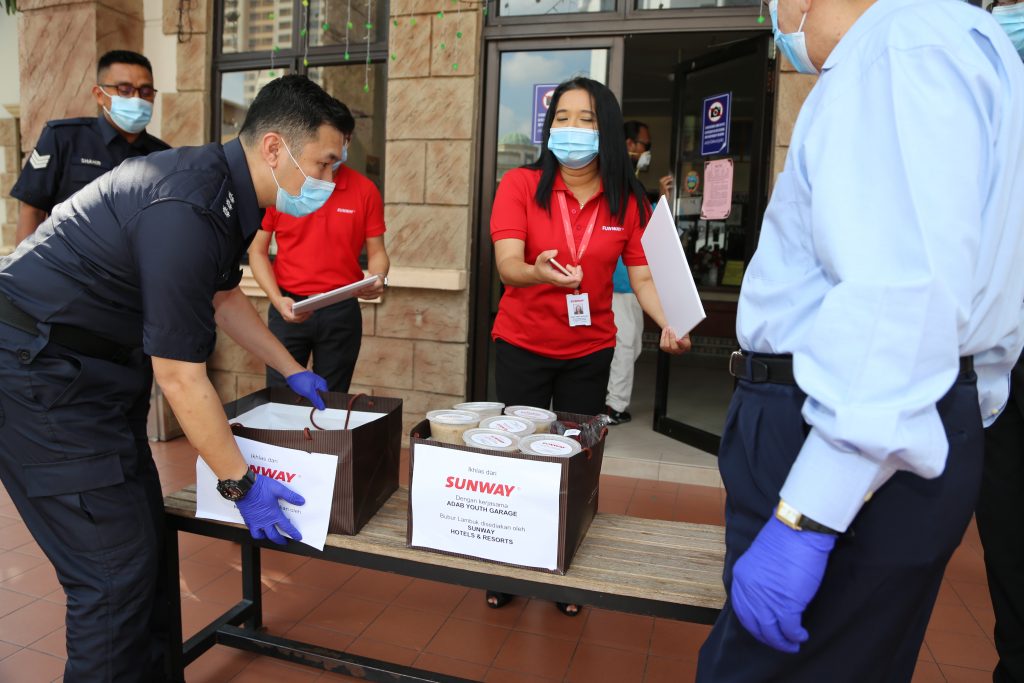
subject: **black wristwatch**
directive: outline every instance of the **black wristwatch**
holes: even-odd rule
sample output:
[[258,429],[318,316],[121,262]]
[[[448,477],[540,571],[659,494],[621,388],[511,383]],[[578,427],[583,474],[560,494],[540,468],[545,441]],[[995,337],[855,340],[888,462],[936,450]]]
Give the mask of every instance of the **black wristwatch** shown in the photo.
[[245,475],[241,479],[237,480],[228,479],[222,480],[218,480],[217,487],[218,492],[226,499],[233,502],[240,500],[247,494],[254,484],[256,479],[255,473],[251,470],[247,470]]
[[817,522],[802,514],[784,501],[781,499],[775,511],[775,516],[788,527],[798,531],[810,531],[833,535],[842,535],[838,531]]

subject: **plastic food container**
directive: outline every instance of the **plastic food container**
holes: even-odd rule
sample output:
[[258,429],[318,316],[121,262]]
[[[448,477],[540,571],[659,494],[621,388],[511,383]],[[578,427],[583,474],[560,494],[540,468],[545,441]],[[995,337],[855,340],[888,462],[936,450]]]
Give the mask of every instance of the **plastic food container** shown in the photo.
[[426,416],[430,423],[431,439],[446,443],[463,444],[463,435],[467,430],[477,427],[480,421],[480,416],[473,411],[450,410],[436,410],[427,412]]
[[474,412],[478,414],[483,418],[501,415],[505,405],[499,402],[469,402],[458,404],[452,407],[456,410],[464,410]]
[[522,452],[537,455],[561,457],[570,457],[580,452],[582,448],[580,443],[571,438],[549,434],[534,434],[521,439],[519,445]]
[[545,409],[527,406],[510,406],[505,409],[505,414],[511,416],[522,418],[532,421],[535,425],[535,433],[541,434],[550,432],[551,425],[557,418],[555,413]]
[[506,452],[514,452],[519,450],[519,437],[510,433],[491,429],[478,428],[467,430],[463,435],[464,443],[468,446]]
[[480,423],[479,428],[500,431],[515,435],[520,438],[534,433],[536,429],[536,425],[531,420],[509,416],[496,416],[483,419]]

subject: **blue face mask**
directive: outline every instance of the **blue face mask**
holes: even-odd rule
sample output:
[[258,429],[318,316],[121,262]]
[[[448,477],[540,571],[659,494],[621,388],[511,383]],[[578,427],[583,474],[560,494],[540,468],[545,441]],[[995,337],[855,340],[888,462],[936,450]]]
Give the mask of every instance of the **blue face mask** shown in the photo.
[[305,179],[298,196],[290,195],[280,186],[273,168],[271,168],[272,174],[278,187],[276,202],[276,208],[279,212],[296,217],[301,217],[311,214],[322,207],[335,189],[335,183],[312,178],[305,174],[292,155],[287,145],[282,139],[285,148],[292,161],[303,175]]
[[811,61],[806,46],[805,35],[802,30],[806,19],[806,12],[802,17],[800,25],[795,33],[782,33],[779,27],[777,14],[778,0],[771,0],[769,7],[775,42],[778,47],[799,73],[814,75],[819,73]]
[[333,163],[332,166],[332,171],[336,173],[342,164],[344,164],[347,160],[348,156],[347,152],[348,144],[346,143],[343,147],[342,155],[340,160]]
[[152,118],[153,106],[151,102],[137,97],[127,98],[116,95],[112,96],[101,89],[111,100],[110,110],[104,107],[104,111],[108,114],[112,122],[120,129],[130,134],[137,134],[144,130]]
[[994,7],[992,13],[993,17],[1006,32],[1022,59],[1024,59],[1024,3],[1019,3],[1014,5],[1000,6]]
[[572,169],[577,169],[585,167],[597,156],[599,149],[599,134],[597,130],[569,127],[553,128],[550,131],[547,147],[561,164]]

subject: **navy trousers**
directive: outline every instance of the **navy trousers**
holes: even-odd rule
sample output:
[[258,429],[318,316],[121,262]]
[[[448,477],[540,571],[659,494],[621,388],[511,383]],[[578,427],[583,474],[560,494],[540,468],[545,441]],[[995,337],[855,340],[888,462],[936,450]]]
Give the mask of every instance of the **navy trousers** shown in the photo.
[[[301,366],[306,367],[312,354],[313,371],[327,380],[329,391],[348,393],[361,346],[362,328],[362,315],[357,299],[350,299],[316,311],[303,323],[290,323],[284,320],[276,309],[271,306],[268,313],[268,327]],[[286,379],[275,370],[268,367],[266,373],[268,386],[287,387]],[[284,293],[298,302],[308,297]]]
[[164,564],[161,560],[163,507],[160,482],[147,441],[146,424],[152,375],[149,360],[140,352],[125,365],[88,357],[53,345],[37,350],[40,340],[0,323],[0,478],[34,538],[54,566],[67,598],[67,660],[64,678],[65,683],[151,682],[164,680],[163,653],[166,646],[166,604],[162,595]]
[[[700,683],[901,683],[910,682],[946,564],[959,543],[970,520],[980,487],[983,459],[983,436],[974,374],[957,382],[937,405],[950,444],[946,469],[939,478],[928,480],[904,471],[894,476],[866,503],[846,534],[839,539],[831,555],[820,589],[804,614],[803,624],[811,636],[796,655],[778,652],[756,641],[736,618],[728,601],[700,652],[697,679]],[[718,462],[726,490],[726,554],[723,578],[727,592],[731,587],[733,566],[772,514],[782,486],[809,430],[800,415],[805,396],[797,386],[740,382],[730,405]]]
[[993,674],[994,683],[1024,683],[1024,356],[1013,370],[1010,396],[1005,410],[985,432],[985,467],[981,492],[976,513],[978,527],[984,550],[986,570],[995,619],[994,638],[1000,660]]

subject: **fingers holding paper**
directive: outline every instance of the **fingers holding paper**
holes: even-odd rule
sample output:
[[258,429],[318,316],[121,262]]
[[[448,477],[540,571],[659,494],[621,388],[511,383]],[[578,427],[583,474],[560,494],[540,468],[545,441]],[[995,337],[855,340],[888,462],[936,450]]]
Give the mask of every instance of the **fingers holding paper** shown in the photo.
[[381,296],[384,290],[384,276],[378,274],[375,282],[361,289],[356,293],[356,297],[360,299],[372,300]]
[[666,326],[662,331],[660,342],[660,346],[661,350],[673,355],[680,355],[691,350],[692,344],[688,333],[679,338],[671,327]]
[[300,323],[305,321],[312,315],[313,311],[309,311],[298,313],[294,313],[293,308],[296,302],[292,298],[283,296],[275,303],[275,307],[286,322],[293,323]]

